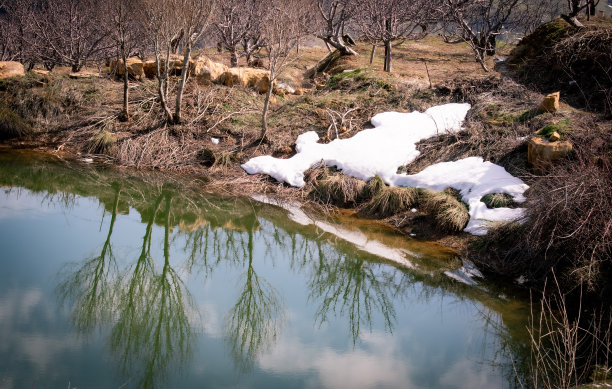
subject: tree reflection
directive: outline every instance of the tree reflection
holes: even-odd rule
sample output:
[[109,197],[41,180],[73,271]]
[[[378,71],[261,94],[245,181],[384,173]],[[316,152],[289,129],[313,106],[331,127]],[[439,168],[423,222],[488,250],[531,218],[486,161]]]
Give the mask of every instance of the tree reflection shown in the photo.
[[103,323],[108,323],[111,319],[115,301],[115,287],[117,266],[116,259],[112,252],[111,239],[117,216],[121,187],[118,183],[113,183],[114,196],[108,233],[99,255],[85,261],[83,265],[61,283],[58,287],[62,301],[72,300],[74,304],[72,319],[78,331],[84,333]]
[[[192,333],[185,305],[190,302],[189,295],[182,280],[170,263],[170,215],[172,196],[168,192],[157,197],[150,213],[140,255],[125,283],[126,287],[120,297],[116,322],[111,332],[111,350],[120,356],[120,363],[125,372],[130,372],[137,365],[142,368],[143,373],[139,386],[147,388],[154,387],[157,381],[164,378],[170,364],[175,363],[179,368],[188,355]],[[150,253],[152,228],[158,210],[163,198],[167,201],[162,216],[164,223],[164,263],[159,272],[155,272],[155,267]]]
[[336,253],[337,257],[332,257],[319,246],[319,258],[318,265],[309,286],[311,291],[310,299],[322,301],[316,313],[316,319],[320,325],[326,322],[331,314],[348,316],[350,329],[354,344],[359,338],[364,324],[371,332],[374,312],[381,313],[386,329],[392,332],[396,316],[392,298],[397,292],[398,285],[394,282],[394,274],[381,272],[377,263],[365,261]]
[[280,331],[283,324],[283,304],[280,297],[272,285],[256,273],[253,265],[254,231],[258,223],[255,213],[242,220],[242,225],[247,227],[248,241],[246,245],[247,268],[244,274],[244,285],[236,303],[228,315],[226,330],[226,338],[232,350],[232,355],[237,366],[244,370],[251,369],[257,356],[271,347]]

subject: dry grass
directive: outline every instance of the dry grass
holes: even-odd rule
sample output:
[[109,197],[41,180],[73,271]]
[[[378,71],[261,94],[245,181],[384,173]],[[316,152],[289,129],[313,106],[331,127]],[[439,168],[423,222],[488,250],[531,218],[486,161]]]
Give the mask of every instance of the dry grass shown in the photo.
[[469,215],[467,205],[460,200],[458,193],[454,190],[449,188],[442,192],[438,192],[427,190],[422,192],[423,194],[421,204],[424,209],[433,216],[436,223],[441,229],[448,231],[455,232],[462,231],[469,221]]
[[311,193],[312,197],[324,204],[331,204],[342,207],[348,207],[355,206],[361,198],[363,190],[366,184],[362,181],[342,174],[327,175],[315,181]]
[[112,148],[116,146],[117,142],[117,138],[116,135],[106,130],[102,130],[91,138],[86,150],[90,153],[99,154],[109,154]]
[[385,218],[400,213],[405,212],[418,205],[420,190],[414,188],[392,187],[385,187],[380,190],[365,203],[360,209],[364,214]]

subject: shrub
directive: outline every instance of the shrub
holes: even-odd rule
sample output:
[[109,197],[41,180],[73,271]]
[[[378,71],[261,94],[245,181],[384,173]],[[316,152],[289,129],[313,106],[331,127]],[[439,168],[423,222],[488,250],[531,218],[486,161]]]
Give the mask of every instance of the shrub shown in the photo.
[[116,136],[106,130],[102,130],[91,138],[88,143],[87,150],[89,153],[102,154],[108,154],[112,147],[116,145],[117,141]]

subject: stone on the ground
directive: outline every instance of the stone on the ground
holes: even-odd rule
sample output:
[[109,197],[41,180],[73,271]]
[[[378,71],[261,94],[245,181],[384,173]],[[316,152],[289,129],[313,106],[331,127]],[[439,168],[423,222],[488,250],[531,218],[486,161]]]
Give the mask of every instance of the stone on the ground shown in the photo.
[[197,84],[204,86],[219,82],[219,78],[228,70],[227,66],[223,64],[215,62],[204,56],[199,56],[193,60],[193,76],[195,76]]
[[555,131],[548,138],[550,142],[555,142],[560,140],[561,138],[560,134],[559,133]]
[[559,108],[560,92],[555,92],[546,96],[537,109],[541,112],[555,112],[559,110]]
[[552,142],[540,136],[533,136],[528,143],[528,161],[532,166],[536,173],[544,173],[548,167],[556,161],[560,160],[566,157],[573,149],[572,144],[568,141],[560,141]]
[[131,57],[126,60],[127,66],[124,67],[123,60],[118,60],[114,59],[110,62],[110,66],[109,68],[110,72],[115,74],[119,77],[123,76],[125,72],[125,68],[127,67],[128,75],[141,80],[145,74],[144,67],[144,63],[137,57]]
[[21,63],[13,61],[0,61],[0,79],[12,77],[19,77],[25,75],[25,71],[24,67]]

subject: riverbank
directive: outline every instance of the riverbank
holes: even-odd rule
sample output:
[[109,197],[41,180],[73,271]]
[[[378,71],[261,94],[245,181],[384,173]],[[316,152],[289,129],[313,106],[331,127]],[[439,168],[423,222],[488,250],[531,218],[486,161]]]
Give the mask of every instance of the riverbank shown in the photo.
[[[440,194],[438,202],[426,201],[421,192],[413,193],[411,206],[387,210],[371,206],[351,190],[364,185],[331,168],[320,166],[306,171],[304,187],[297,189],[280,183],[266,175],[247,175],[240,166],[252,158],[263,154],[287,159],[296,153],[294,141],[301,134],[314,130],[323,144],[338,138],[346,139],[371,126],[370,119],[376,114],[389,111],[410,112],[452,102],[466,102],[472,105],[461,132],[444,134],[423,140],[416,145],[420,156],[397,172],[414,174],[435,163],[478,157],[497,164],[532,188],[527,194],[526,208],[531,220],[540,220],[550,212],[541,208],[535,216],[530,210],[556,203],[542,195],[555,192],[560,177],[583,177],[574,171],[579,166],[591,171],[596,186],[605,186],[607,175],[599,182],[598,158],[606,153],[606,138],[610,133],[610,122],[599,116],[561,104],[559,111],[535,114],[535,109],[544,97],[498,72],[482,74],[466,45],[448,45],[439,38],[433,37],[417,43],[405,43],[396,50],[397,64],[393,74],[381,73],[379,59],[370,65],[367,44],[358,45],[359,56],[343,59],[336,64],[334,74],[322,74],[314,78],[304,78],[304,73],[326,54],[324,49],[304,48],[284,74],[283,82],[305,90],[306,94],[275,96],[269,120],[270,130],[267,143],[259,141],[263,96],[248,88],[217,85],[202,87],[193,82],[187,84],[183,125],[166,126],[155,98],[154,80],[132,81],[130,86],[132,118],[126,122],[119,121],[122,85],[103,72],[84,78],[74,78],[61,71],[48,74],[33,72],[23,78],[2,80],[0,91],[4,95],[3,119],[20,136],[4,141],[10,147],[42,150],[63,158],[109,164],[128,169],[154,169],[197,177],[216,190],[239,195],[265,194],[310,204],[332,212],[335,207],[351,209],[403,231],[407,236],[435,240],[457,250],[465,257],[475,260],[481,268],[512,280],[525,279],[538,283],[562,260],[547,261],[558,254],[551,252],[546,229],[529,223],[500,225],[483,238],[464,233],[461,219],[454,224],[439,220],[440,209],[450,204],[462,214],[465,206],[452,189]],[[564,138],[571,140],[576,151],[568,160],[545,172],[535,172],[528,162],[527,145],[532,135],[548,126],[562,127]],[[607,199],[594,190],[596,203],[605,218]],[[562,239],[551,246],[567,252],[567,239]],[[594,280],[580,277],[576,280],[595,289]],[[224,55],[208,53],[215,61],[227,61]],[[510,47],[500,49],[500,56],[509,52]],[[535,230],[539,240],[528,239]],[[593,202],[595,198],[586,197],[583,203]],[[605,158],[601,169],[609,169]],[[590,252],[584,251],[580,255],[586,259]],[[571,273],[575,270],[565,266],[564,271]]]

